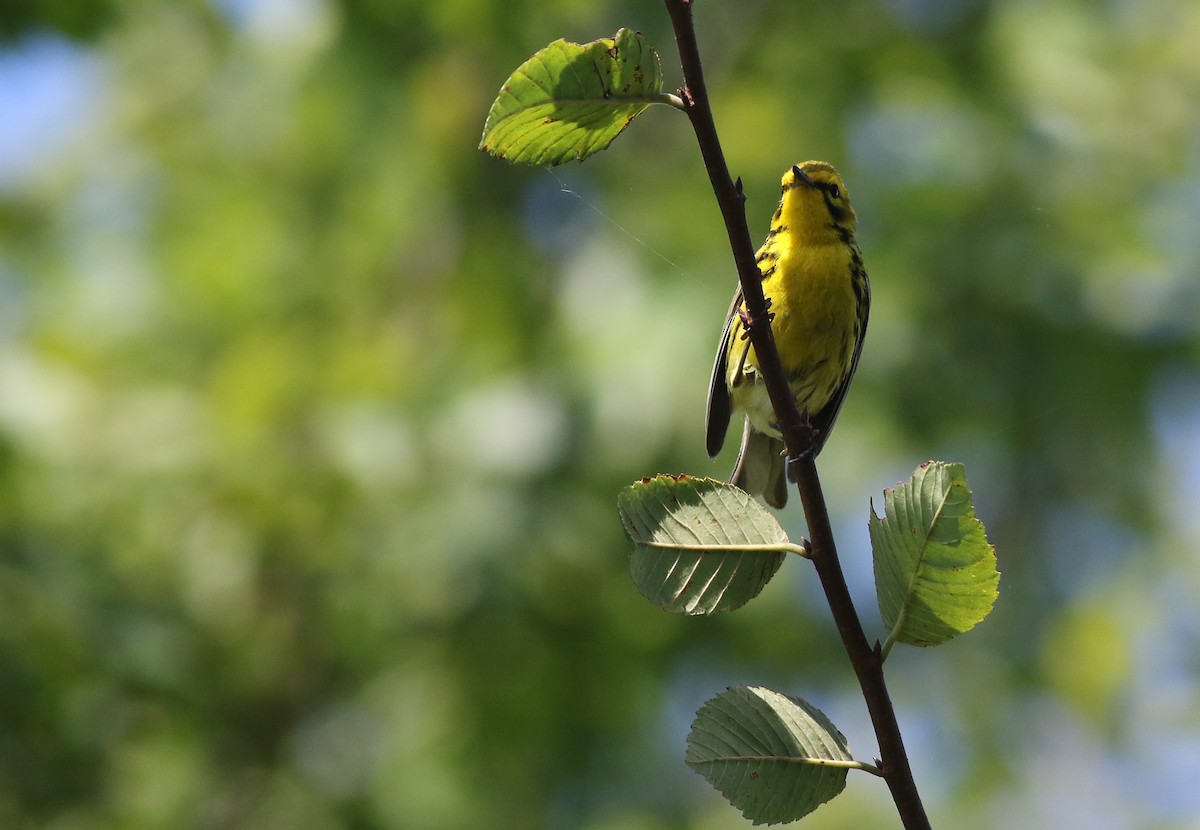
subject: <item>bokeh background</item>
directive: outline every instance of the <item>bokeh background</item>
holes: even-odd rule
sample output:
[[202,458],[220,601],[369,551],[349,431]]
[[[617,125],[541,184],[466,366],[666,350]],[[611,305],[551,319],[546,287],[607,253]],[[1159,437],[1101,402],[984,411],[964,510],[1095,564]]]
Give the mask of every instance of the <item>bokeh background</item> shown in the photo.
[[[792,561],[754,604],[714,620],[677,619],[650,606],[632,588],[614,496],[628,482],[656,471],[725,475],[734,451],[711,463],[701,447],[707,373],[734,279],[723,231],[685,118],[656,107],[597,159],[551,171],[510,167],[475,150],[488,105],[511,70],[551,39],[594,40],[628,25],[658,44],[670,86],[680,82],[666,15],[657,3],[452,0],[20,0],[0,6],[0,828],[563,828],[657,830],[747,826],[681,759],[691,714],[729,683],[764,683],[821,705],[867,761],[877,748],[810,570]],[[752,233],[763,235],[787,165],[821,157],[841,167],[856,204],[876,298],[862,363],[838,429],[819,460],[850,579],[871,636],[881,636],[872,594],[866,526],[869,502],[929,457],[963,462],[1004,574],[997,609],[977,630],[939,649],[893,651],[888,676],[934,826],[968,828],[1200,828],[1200,520],[1195,507],[1200,478],[1200,6],[1191,0],[891,0],[717,3],[699,2],[697,24],[726,153],[747,187]],[[812,829],[897,826],[882,782],[853,774],[846,794],[806,820]],[[794,504],[782,519],[799,536],[804,519]]]

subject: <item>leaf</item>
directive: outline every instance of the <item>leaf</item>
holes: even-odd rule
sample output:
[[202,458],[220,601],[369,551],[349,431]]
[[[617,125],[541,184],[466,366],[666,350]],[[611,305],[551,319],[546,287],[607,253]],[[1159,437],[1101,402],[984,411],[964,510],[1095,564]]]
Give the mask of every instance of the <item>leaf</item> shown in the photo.
[[990,613],[996,599],[999,578],[994,548],[988,543],[982,523],[975,517],[963,465],[929,461],[916,470],[909,482],[884,492],[884,519],[876,515],[873,507],[869,525],[880,613],[891,632],[884,651],[897,641],[919,646],[937,645],[974,627]]
[[618,134],[659,95],[662,83],[659,56],[640,33],[621,28],[614,39],[605,38],[582,45],[559,39],[541,50],[523,64],[507,79],[486,118],[480,149],[509,162],[548,166],[584,159],[608,147]]
[[697,713],[688,736],[685,762],[703,776],[754,824],[771,824],[796,821],[844,790],[848,769],[861,766],[852,760],[845,739],[822,712],[802,700],[759,687],[732,687],[706,702]]
[[653,603],[671,612],[701,615],[736,609],[757,595],[778,570],[786,552],[805,552],[791,542],[774,517],[743,490],[713,479],[662,475],[629,485],[618,496],[618,508],[624,527],[634,545],[631,561],[631,575],[639,591]]

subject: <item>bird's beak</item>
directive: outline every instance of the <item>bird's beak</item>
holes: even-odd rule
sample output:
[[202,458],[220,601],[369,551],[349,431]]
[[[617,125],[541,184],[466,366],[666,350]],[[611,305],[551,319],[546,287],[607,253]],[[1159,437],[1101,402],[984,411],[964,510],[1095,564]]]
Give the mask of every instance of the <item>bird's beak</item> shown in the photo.
[[792,171],[797,182],[811,188],[816,188],[816,183],[797,165],[793,165]]

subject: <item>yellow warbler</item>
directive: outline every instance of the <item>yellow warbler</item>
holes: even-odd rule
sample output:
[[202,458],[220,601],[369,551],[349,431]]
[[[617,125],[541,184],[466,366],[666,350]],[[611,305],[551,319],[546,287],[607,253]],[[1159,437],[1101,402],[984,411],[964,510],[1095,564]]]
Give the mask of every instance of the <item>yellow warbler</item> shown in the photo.
[[[790,168],[782,177],[782,197],[765,240],[757,256],[773,334],[788,381],[801,413],[806,411],[817,434],[813,453],[819,452],[829,434],[855,372],[866,331],[870,302],[869,279],[855,238],[856,217],[841,177],[831,165],[820,161],[808,161]],[[761,495],[772,507],[783,508],[787,499],[784,450],[776,418],[741,316],[744,306],[740,287],[733,299],[716,356],[710,383],[706,428],[708,452],[713,458],[720,452],[734,407],[746,415],[740,452],[730,481],[753,495]]]

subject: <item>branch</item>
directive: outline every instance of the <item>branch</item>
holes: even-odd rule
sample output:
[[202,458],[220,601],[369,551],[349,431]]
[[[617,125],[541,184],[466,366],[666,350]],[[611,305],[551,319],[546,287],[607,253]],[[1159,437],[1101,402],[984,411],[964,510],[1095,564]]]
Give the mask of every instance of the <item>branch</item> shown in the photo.
[[826,504],[811,451],[814,435],[806,417],[799,412],[773,339],[745,210],[745,196],[740,181],[732,181],[718,138],[708,97],[692,19],[693,0],[664,0],[676,36],[685,86],[679,94],[692,126],[727,230],[747,311],[747,327],[789,456],[789,472],[797,483],[809,529],[812,559],[836,625],[858,679],[876,733],[881,757],[879,772],[887,783],[905,830],[927,830],[930,826],[912,772],[883,674],[882,654],[868,643],[840,567]]
[[812,430],[800,416],[773,339],[758,267],[745,213],[745,198],[740,179],[734,183],[721,148],[708,96],[692,20],[692,0],[665,0],[674,30],[680,56],[685,86],[679,93],[686,113],[693,127],[707,172],[726,226],[746,306],[748,335],[757,355],[762,375],[790,455],[798,448],[806,448],[812,444]]
[[795,476],[809,529],[811,548],[810,556],[827,599],[834,620],[858,679],[876,735],[880,752],[880,768],[906,830],[929,830],[930,825],[918,792],[883,672],[883,653],[869,645],[851,598],[837,554],[828,512],[814,461],[810,454],[789,457],[789,469]]

